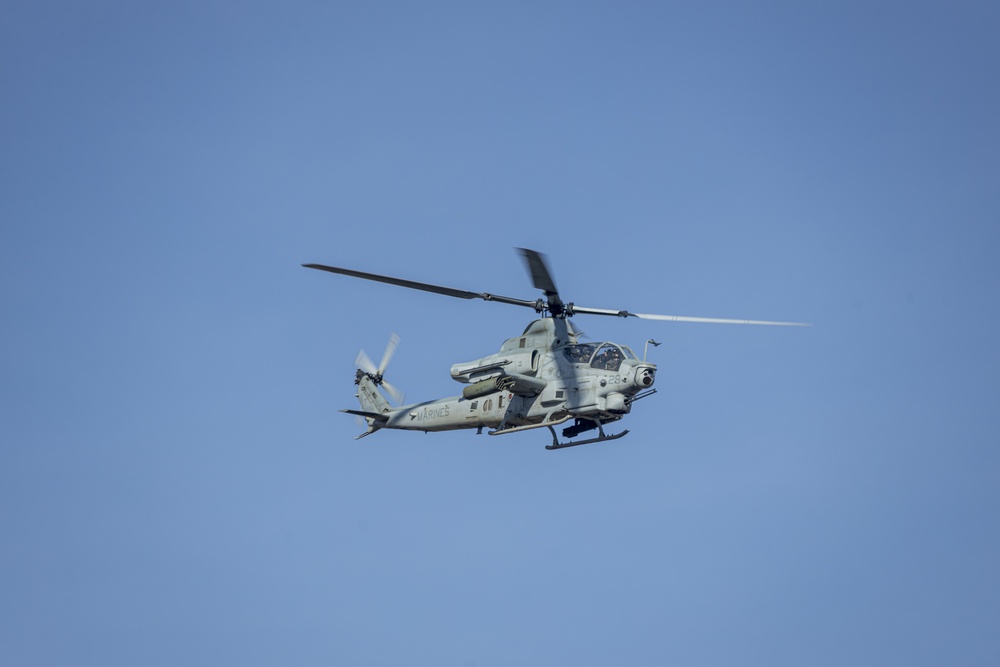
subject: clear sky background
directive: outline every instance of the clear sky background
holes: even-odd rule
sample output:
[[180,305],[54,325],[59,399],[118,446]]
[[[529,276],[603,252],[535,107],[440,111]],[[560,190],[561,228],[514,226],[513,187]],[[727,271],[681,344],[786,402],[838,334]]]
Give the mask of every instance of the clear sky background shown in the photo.
[[[0,661],[8,665],[887,665],[996,664],[1000,657],[1000,307],[1000,12],[996,3],[633,3],[19,2],[5,2],[0,39]],[[514,246],[547,252],[562,296],[581,305],[656,313],[814,322],[814,329],[733,327],[577,317],[590,338],[632,345],[657,338],[658,394],[635,405],[623,440],[550,453],[547,430],[504,436],[386,432],[355,442],[353,365],[359,347],[378,358],[391,331],[403,339],[387,376],[414,401],[459,393],[448,366],[494,352],[533,318],[524,308],[447,298],[303,269],[302,262],[319,262],[522,298],[536,298]]]

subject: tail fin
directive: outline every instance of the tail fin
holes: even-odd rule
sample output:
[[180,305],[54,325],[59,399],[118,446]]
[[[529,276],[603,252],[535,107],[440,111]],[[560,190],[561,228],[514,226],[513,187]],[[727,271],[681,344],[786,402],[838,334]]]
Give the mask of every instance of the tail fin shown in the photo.
[[357,370],[355,382],[358,386],[358,390],[356,395],[364,412],[381,414],[389,412],[391,408],[390,404],[378,389],[375,381],[366,373],[360,369]]
[[359,419],[363,418],[367,426],[367,430],[354,438],[360,439],[377,431],[388,421],[388,414],[391,410],[390,404],[378,389],[376,383],[367,373],[359,369],[356,374],[355,382],[358,386],[357,397],[361,406],[361,410],[342,410],[342,412],[356,415]]
[[388,422],[392,407],[379,388],[384,388],[397,402],[402,403],[404,394],[384,380],[384,372],[399,342],[399,337],[392,333],[380,364],[377,368],[366,353],[361,349],[356,359],[357,369],[354,383],[358,386],[357,397],[361,406],[361,411],[348,410],[344,411],[364,418],[368,426],[368,430],[355,438],[358,439],[364,437],[376,431]]

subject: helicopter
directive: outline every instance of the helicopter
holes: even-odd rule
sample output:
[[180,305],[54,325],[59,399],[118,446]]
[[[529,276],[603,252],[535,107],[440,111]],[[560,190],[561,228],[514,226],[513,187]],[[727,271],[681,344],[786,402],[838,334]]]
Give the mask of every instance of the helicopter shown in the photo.
[[[535,288],[543,292],[544,298],[525,300],[483,292],[475,292],[321,264],[302,264],[303,267],[469,300],[474,299],[532,308],[538,315],[519,335],[506,340],[497,353],[450,366],[450,377],[465,385],[460,395],[393,407],[385,394],[402,404],[403,394],[383,377],[400,339],[393,333],[377,367],[362,349],[356,360],[355,382],[360,409],[341,410],[365,420],[367,430],[354,438],[361,439],[383,428],[427,432],[470,429],[496,436],[542,428],[550,430],[553,442],[545,447],[552,450],[614,440],[629,434],[629,430],[607,435],[603,426],[621,420],[637,401],[653,395],[657,365],[646,360],[649,344],[660,345],[648,339],[641,360],[629,346],[610,342],[584,342],[569,318],[584,314],[666,321],[779,326],[811,326],[805,323],[676,316],[582,307],[561,299],[544,253],[517,247]],[[576,439],[581,434],[596,430],[597,436]],[[561,442],[555,428],[564,424]]]

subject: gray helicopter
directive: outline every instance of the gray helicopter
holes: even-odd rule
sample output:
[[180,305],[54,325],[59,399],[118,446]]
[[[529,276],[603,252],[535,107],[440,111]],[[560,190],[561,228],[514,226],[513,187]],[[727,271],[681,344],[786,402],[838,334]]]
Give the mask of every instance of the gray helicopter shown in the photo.
[[[385,370],[400,340],[393,334],[378,367],[363,351],[357,356],[355,379],[361,410],[342,410],[365,419],[367,430],[355,438],[359,439],[384,428],[428,432],[475,428],[479,434],[487,427],[489,435],[496,436],[545,427],[552,433],[552,443],[545,449],[558,449],[622,438],[628,430],[611,435],[604,433],[604,425],[621,420],[636,401],[654,394],[656,365],[645,360],[649,340],[642,360],[627,346],[609,342],[582,342],[570,319],[574,315],[586,314],[669,321],[782,326],[810,326],[803,323],[674,316],[581,307],[560,298],[543,253],[519,248],[535,287],[545,294],[534,301],[469,291],[319,264],[303,264],[304,267],[465,299],[479,299],[531,308],[542,316],[526,326],[521,335],[505,341],[497,353],[451,367],[451,378],[465,385],[462,395],[393,407],[381,390],[400,403],[403,395],[384,378]],[[596,429],[599,435],[579,440],[572,440],[581,434]],[[566,423],[561,435],[568,440],[560,443],[555,427]]]

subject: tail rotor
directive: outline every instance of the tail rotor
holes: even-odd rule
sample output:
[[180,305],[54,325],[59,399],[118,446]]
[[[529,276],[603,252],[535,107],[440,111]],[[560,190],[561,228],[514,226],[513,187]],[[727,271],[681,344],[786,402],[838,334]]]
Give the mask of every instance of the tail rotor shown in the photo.
[[363,349],[359,353],[355,362],[357,367],[373,381],[375,385],[380,386],[390,395],[397,404],[402,404],[405,397],[404,393],[384,379],[384,373],[400,341],[399,337],[394,332],[390,337],[380,363],[377,367]]

